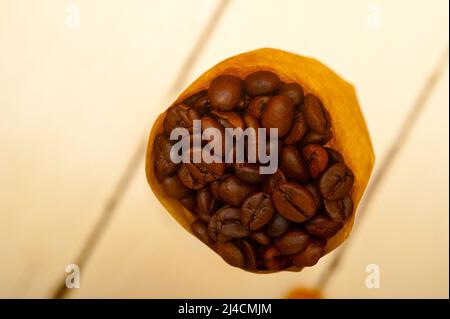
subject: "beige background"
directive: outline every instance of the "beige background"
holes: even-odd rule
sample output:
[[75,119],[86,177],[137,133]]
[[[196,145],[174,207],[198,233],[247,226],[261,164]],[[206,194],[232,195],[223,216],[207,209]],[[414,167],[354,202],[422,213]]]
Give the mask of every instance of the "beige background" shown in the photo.
[[[90,232],[101,217],[102,210],[143,137],[147,135],[156,116],[163,111],[181,89],[171,90],[174,81],[220,0],[163,1],[51,0],[38,1],[0,0],[0,252],[0,297],[51,297],[64,279],[66,265],[75,262]],[[187,74],[184,85],[214,64],[230,55],[261,47],[270,46],[318,58],[355,84],[376,151],[378,170],[424,83],[448,45],[448,0],[382,1],[351,0],[343,1],[289,1],[233,0],[227,5],[215,30]],[[326,297],[424,298],[449,298],[448,253],[449,78],[447,65],[413,130],[364,214],[364,219],[358,220],[342,263],[330,280],[324,292]],[[335,254],[328,255],[315,267],[299,273],[285,273],[261,276],[247,273],[227,266],[213,253],[181,229],[164,211],[146,185],[142,159],[136,172],[88,260],[81,268],[81,288],[72,291],[66,297],[248,297],[279,298],[295,287],[314,287]],[[369,290],[365,284],[367,264],[377,264],[380,268],[381,287]],[[75,23],[78,11],[79,27]]]

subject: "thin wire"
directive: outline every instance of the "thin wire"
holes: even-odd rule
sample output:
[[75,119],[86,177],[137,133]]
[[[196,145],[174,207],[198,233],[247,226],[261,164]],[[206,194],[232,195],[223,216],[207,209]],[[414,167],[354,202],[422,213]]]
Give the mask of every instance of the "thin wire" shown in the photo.
[[[147,134],[141,138],[134,151],[124,171],[111,194],[106,201],[100,215],[99,219],[92,229],[77,258],[75,263],[81,268],[87,262],[107,227],[108,223],[112,220],[113,213],[115,212],[117,207],[124,197],[131,182],[135,176],[140,163],[145,155],[147,142]],[[231,0],[220,0],[219,2],[195,44],[191,50],[185,62],[181,68],[173,84],[168,91],[166,96],[172,96],[176,94],[183,85],[205,46],[210,39],[217,26],[220,19],[224,14],[226,7]],[[66,287],[64,278],[50,296],[53,298],[65,298],[70,291]]]
[[[385,157],[371,181],[369,186],[365,194],[359,210],[357,222],[361,223],[362,217],[366,216],[373,198],[378,190],[380,185],[395,161],[396,158],[410,136],[420,116],[427,105],[427,102],[433,90],[443,74],[448,64],[448,58],[449,50],[448,45],[438,60],[438,61],[414,102],[396,137],[388,149]],[[347,241],[338,249],[330,263],[321,276],[318,281],[317,288],[321,290],[325,288],[332,276],[340,266],[344,255],[349,245]]]

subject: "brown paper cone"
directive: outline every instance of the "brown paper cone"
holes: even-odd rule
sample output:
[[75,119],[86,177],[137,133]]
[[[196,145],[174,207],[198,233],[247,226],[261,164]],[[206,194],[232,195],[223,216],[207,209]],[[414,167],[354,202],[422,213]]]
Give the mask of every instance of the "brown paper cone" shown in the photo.
[[[306,94],[311,93],[317,96],[331,115],[333,138],[327,145],[339,151],[344,157],[347,165],[354,173],[355,181],[351,196],[353,200],[355,212],[338,233],[327,241],[326,254],[340,245],[350,235],[358,205],[368,183],[373,167],[375,158],[370,138],[353,86],[347,82],[326,66],[314,59],[275,49],[263,48],[234,56],[223,61],[208,70],[182,92],[173,104],[179,103],[188,97],[200,91],[207,89],[214,78],[222,74],[233,74],[243,79],[249,74],[259,70],[269,70],[279,75],[282,81],[289,82],[296,82],[302,86]],[[159,115],[152,128],[149,138],[146,159],[146,174],[149,185],[160,202],[175,219],[189,232],[191,223],[195,220],[195,216],[176,200],[167,196],[156,179],[153,169],[153,143],[157,134],[161,133],[166,112]],[[298,271],[302,269],[292,267],[284,270]],[[269,271],[258,271],[263,274]]]

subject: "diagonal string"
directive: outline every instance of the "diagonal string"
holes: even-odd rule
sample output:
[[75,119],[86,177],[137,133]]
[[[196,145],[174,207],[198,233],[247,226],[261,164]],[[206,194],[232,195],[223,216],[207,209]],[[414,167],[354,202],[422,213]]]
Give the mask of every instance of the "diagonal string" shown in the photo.
[[[132,181],[135,176],[140,163],[145,155],[146,149],[147,133],[139,141],[124,171],[111,194],[106,201],[100,215],[99,219],[90,232],[75,262],[81,268],[85,265],[105,231],[109,222],[111,221],[114,213],[118,205],[122,200]],[[186,80],[203,50],[210,39],[220,20],[224,14],[227,6],[231,0],[220,0],[191,50],[179,72],[173,84],[167,92],[166,96],[171,97],[178,93],[179,89],[184,85]],[[64,277],[51,295],[52,298],[65,298],[71,290],[66,288]]]
[[[438,61],[414,102],[408,114],[403,122],[399,131],[396,137],[389,147],[385,157],[371,181],[362,201],[357,218],[359,224],[364,216],[366,216],[375,195],[384,179],[394,163],[396,158],[406,143],[423,111],[427,105],[428,100],[432,94],[433,90],[444,73],[448,64],[448,58],[449,50],[448,45],[438,60]],[[329,282],[333,275],[339,267],[343,259],[345,253],[349,245],[346,241],[336,252],[333,258],[321,276],[318,281],[317,288],[323,290]]]

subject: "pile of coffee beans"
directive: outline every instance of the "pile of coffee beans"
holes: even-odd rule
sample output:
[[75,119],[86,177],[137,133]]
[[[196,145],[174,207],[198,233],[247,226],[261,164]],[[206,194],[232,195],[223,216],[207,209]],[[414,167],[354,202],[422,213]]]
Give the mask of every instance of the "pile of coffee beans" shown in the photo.
[[[221,75],[214,79],[208,89],[197,93],[168,109],[163,125],[163,132],[154,140],[154,173],[167,195],[179,201],[198,218],[191,224],[191,230],[199,239],[212,248],[227,262],[234,266],[253,271],[264,270],[277,271],[291,266],[302,267],[313,266],[323,255],[327,240],[339,231],[353,212],[353,203],[350,195],[354,181],[353,173],[346,165],[343,157],[337,150],[324,146],[332,137],[332,119],[320,99],[312,94],[306,94],[298,83],[283,83],[277,74],[269,71],[257,71],[242,79],[233,75]],[[278,153],[279,165],[277,171],[271,175],[260,174],[259,163],[173,163],[170,158],[170,151],[175,142],[169,139],[171,131],[178,127],[186,128],[192,135],[194,120],[201,120],[201,129],[216,128],[223,132],[225,128],[278,128]]]

